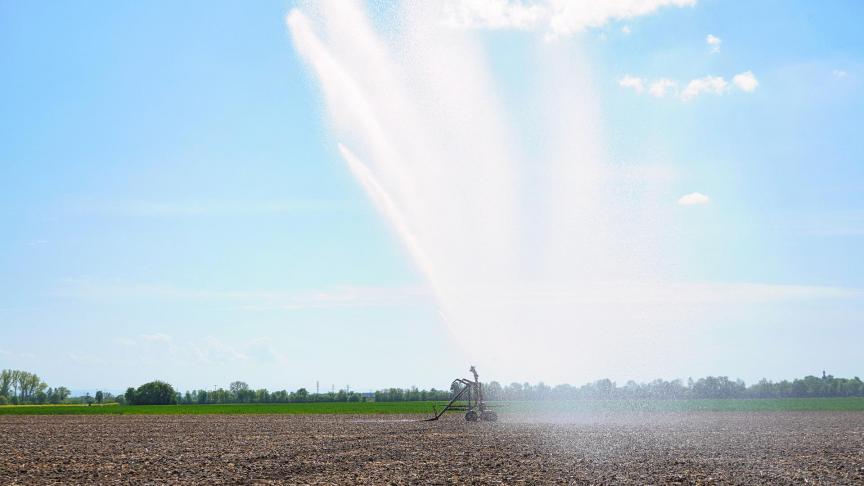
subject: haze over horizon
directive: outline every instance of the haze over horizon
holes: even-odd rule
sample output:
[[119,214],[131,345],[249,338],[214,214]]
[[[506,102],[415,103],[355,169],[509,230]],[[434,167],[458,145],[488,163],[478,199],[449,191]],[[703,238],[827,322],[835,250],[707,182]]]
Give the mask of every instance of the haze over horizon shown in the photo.
[[864,42],[858,32],[863,7],[855,2],[731,2],[683,0],[629,0],[592,9],[558,8],[556,2],[441,2],[440,8],[373,2],[146,3],[0,4],[0,124],[0,323],[0,367],[32,370],[50,384],[77,389],[120,389],[158,378],[188,390],[244,380],[254,388],[345,387],[363,391],[392,386],[443,387],[476,363],[484,380],[581,384],[599,378],[640,381],[721,375],[747,380],[792,378],[826,371],[837,376],[860,375],[864,317],[864,141],[860,136]]

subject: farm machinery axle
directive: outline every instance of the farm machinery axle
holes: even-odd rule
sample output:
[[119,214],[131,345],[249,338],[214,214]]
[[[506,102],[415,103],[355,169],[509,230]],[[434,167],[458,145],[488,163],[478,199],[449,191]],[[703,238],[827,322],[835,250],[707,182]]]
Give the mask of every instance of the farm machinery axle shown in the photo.
[[497,413],[487,407],[483,396],[482,385],[479,380],[477,371],[474,366],[471,366],[469,371],[473,374],[473,380],[464,378],[459,378],[453,381],[451,385],[452,390],[458,390],[453,397],[443,409],[435,413],[434,417],[426,420],[430,421],[434,421],[439,419],[446,411],[465,411],[465,420],[468,422],[484,421],[493,422],[497,421]]

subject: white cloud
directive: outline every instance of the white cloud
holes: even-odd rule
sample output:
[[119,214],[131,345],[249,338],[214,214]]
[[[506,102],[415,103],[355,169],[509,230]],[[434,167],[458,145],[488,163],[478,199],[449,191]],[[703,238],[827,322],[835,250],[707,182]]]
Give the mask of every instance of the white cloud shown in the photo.
[[720,38],[715,36],[709,33],[706,38],[706,43],[710,46],[712,54],[719,52],[722,41]]
[[442,9],[446,25],[463,28],[534,30],[544,30],[548,38],[552,38],[571,35],[589,28],[604,26],[609,21],[628,19],[650,14],[663,7],[671,6],[682,7],[695,5],[697,0],[612,0],[585,2],[577,2],[565,0],[536,0],[527,2],[506,0],[448,0],[440,3]]
[[629,35],[631,32],[631,28],[628,26],[626,25],[621,28],[621,32],[625,35]]
[[733,77],[733,82],[737,87],[743,91],[748,92],[752,92],[758,87],[759,83],[751,71],[747,71],[742,73],[738,74]]
[[649,92],[653,97],[662,98],[669,94],[677,89],[677,83],[669,79],[665,78],[661,78],[650,85]]
[[441,2],[447,24],[454,27],[471,28],[502,29],[531,30],[543,23],[548,15],[548,6],[536,3],[527,5],[520,2],[511,2],[507,0],[465,0]]
[[641,78],[635,77],[628,75],[626,75],[619,80],[619,86],[632,89],[638,93],[642,93],[644,90],[643,80]]
[[848,74],[846,71],[839,69],[835,69],[832,71],[832,75],[836,78],[841,79],[839,78],[844,78],[848,76]]
[[707,76],[691,80],[684,85],[684,89],[679,92],[677,81],[667,78],[659,78],[649,83],[647,79],[633,76],[628,74],[621,78],[618,83],[622,87],[632,89],[639,94],[645,91],[646,84],[648,84],[648,94],[657,98],[676,97],[683,101],[688,101],[704,93],[719,95],[725,93],[733,86],[744,92],[751,93],[758,87],[759,83],[754,74],[750,70],[733,76],[732,85],[720,76]]
[[677,202],[680,205],[690,206],[693,205],[704,205],[709,204],[711,200],[708,196],[698,192],[692,192],[694,193],[687,194],[679,198]]
[[702,93],[717,94],[721,94],[728,90],[728,84],[722,77],[714,76],[704,76],[706,77],[691,80],[682,92],[680,98],[685,101],[692,99]]

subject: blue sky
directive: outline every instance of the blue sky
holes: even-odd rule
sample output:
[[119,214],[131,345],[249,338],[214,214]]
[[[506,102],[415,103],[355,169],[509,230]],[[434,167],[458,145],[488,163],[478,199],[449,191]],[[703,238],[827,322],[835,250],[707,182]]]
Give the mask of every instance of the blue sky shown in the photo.
[[[472,358],[447,329],[423,275],[341,158],[316,77],[293,41],[284,19],[293,2],[232,2],[0,2],[0,324],[0,367],[33,370],[54,386],[119,389],[158,377],[184,388],[223,385],[236,379],[271,388],[323,387],[446,386]],[[864,171],[861,126],[864,48],[859,25],[864,9],[859,2],[725,2],[701,0],[690,6],[663,6],[638,16],[607,18],[551,39],[544,20],[498,26],[471,25],[470,33],[485,50],[499,98],[517,116],[515,141],[528,151],[545,143],[533,103],[542,83],[535,74],[534,47],[545,42],[577,46],[587,65],[608,163],[645,179],[664,219],[664,272],[675,281],[729,286],[758,285],[771,299],[750,298],[700,316],[683,339],[692,355],[669,366],[633,370],[613,366],[530,377],[490,369],[490,378],[580,382],[601,377],[648,379],[723,374],[745,378],[786,378],[827,369],[839,375],[861,374],[860,344],[864,338]],[[685,96],[688,85],[709,76],[723,77],[724,87]],[[677,205],[678,198],[696,192],[708,196],[708,204]],[[386,25],[398,8],[373,8],[372,20]],[[742,89],[733,78],[748,71],[759,84]],[[651,89],[661,78],[676,83],[660,98]]]

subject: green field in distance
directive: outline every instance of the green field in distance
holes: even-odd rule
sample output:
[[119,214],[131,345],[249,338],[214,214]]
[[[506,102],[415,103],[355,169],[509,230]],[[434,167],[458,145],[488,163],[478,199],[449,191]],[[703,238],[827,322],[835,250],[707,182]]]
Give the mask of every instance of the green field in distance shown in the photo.
[[[99,414],[420,414],[431,414],[434,406],[441,408],[446,402],[420,402],[356,402],[249,404],[167,405],[163,406],[79,405],[12,405],[0,406],[0,415],[76,415]],[[864,397],[845,398],[730,399],[666,400],[627,401],[623,400],[499,402],[490,404],[501,413],[595,413],[640,411],[651,412],[746,411],[864,411]]]

